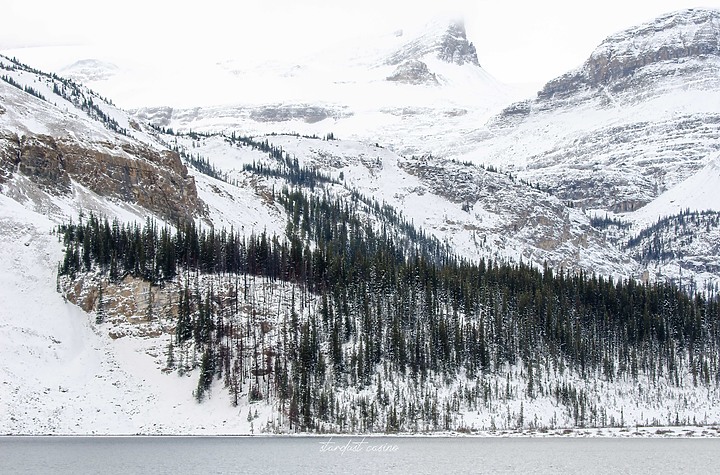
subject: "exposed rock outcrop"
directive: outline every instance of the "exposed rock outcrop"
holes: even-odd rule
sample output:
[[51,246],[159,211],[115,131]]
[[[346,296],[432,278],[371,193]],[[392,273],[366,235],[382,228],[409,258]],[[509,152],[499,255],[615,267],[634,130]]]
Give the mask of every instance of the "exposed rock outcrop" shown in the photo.
[[268,106],[251,110],[250,116],[254,121],[269,122],[277,122],[295,120],[301,120],[307,123],[315,123],[334,116],[334,111],[321,107],[308,105],[304,106],[290,106],[278,105],[276,106]]
[[[493,248],[510,249],[512,241],[521,242],[528,258],[547,263],[554,268],[563,268],[577,271],[590,268],[589,262],[598,257],[602,264],[596,267],[606,273],[617,271],[623,264],[623,259],[617,252],[606,247],[603,236],[591,227],[587,218],[576,210],[567,207],[559,200],[546,192],[519,182],[505,174],[479,169],[471,165],[455,162],[444,161],[435,157],[422,157],[402,160],[399,164],[404,171],[420,179],[432,193],[458,204],[462,203],[465,210],[474,222],[464,224],[466,230],[470,230],[477,240],[498,239],[492,242]],[[452,228],[460,223],[446,221],[447,228]],[[501,240],[496,236],[504,236]]]
[[24,175],[48,191],[55,194],[65,194],[71,192],[71,180],[84,185],[98,194],[141,206],[173,222],[184,221],[200,214],[201,206],[193,178],[188,175],[187,169],[176,153],[168,151],[159,152],[143,145],[80,142],[69,138],[57,138],[41,135],[19,137],[13,134],[0,135],[0,181],[5,180],[15,171]]
[[389,81],[415,85],[435,85],[439,84],[436,75],[430,71],[426,63],[418,60],[409,60],[397,66],[398,67],[392,75],[386,78]]
[[20,161],[19,148],[19,144],[17,136],[14,134],[3,131],[0,131],[0,185],[6,182],[12,175]]

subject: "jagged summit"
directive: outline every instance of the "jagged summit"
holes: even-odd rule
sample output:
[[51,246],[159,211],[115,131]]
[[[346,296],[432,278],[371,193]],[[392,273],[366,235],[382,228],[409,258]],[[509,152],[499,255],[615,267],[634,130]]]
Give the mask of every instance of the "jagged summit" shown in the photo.
[[464,23],[460,21],[451,24],[448,28],[442,40],[438,54],[438,58],[450,63],[461,65],[469,63],[479,66],[475,45],[468,41]]
[[687,64],[689,60],[720,56],[720,10],[712,9],[688,9],[667,14],[647,23],[627,29],[611,36],[601,43],[581,67],[549,82],[540,93],[540,97],[547,97],[557,94],[570,93],[579,89],[588,87],[593,88],[608,87],[613,90],[623,89],[640,70],[647,67],[670,62],[673,66],[661,71],[653,70],[652,76],[675,74],[680,69],[694,66]]
[[448,63],[459,65],[470,64],[480,66],[477,56],[475,46],[468,40],[463,20],[437,20],[424,27],[421,34],[404,44],[388,57],[387,64],[397,65],[410,60],[421,60],[428,57],[434,57]]
[[[393,73],[385,79],[389,81],[399,82],[416,85],[437,85],[443,82],[442,74],[438,75],[432,68],[445,69],[449,66],[457,66],[472,65],[481,70],[474,45],[468,40],[464,24],[461,20],[436,20],[426,25],[418,33],[406,40],[387,57],[384,63],[396,67]],[[402,31],[395,35],[402,38]],[[434,68],[428,65],[434,63]]]
[[[468,41],[464,23],[458,20],[448,21],[437,20],[423,28],[422,33],[405,43],[391,54],[387,63],[397,66],[392,75],[388,76],[386,80],[417,85],[439,85],[438,76],[428,68],[428,61],[438,60],[451,65],[461,66],[468,64],[480,67],[476,52],[475,46]],[[402,36],[402,30],[395,35]]]

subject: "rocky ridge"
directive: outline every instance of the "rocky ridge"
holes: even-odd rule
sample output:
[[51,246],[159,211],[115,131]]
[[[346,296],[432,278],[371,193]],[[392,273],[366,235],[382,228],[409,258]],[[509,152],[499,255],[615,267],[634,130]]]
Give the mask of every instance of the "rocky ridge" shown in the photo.
[[487,123],[488,135],[481,140],[481,146],[467,158],[507,169],[552,188],[559,197],[584,208],[599,209],[622,213],[635,211],[702,168],[720,148],[720,116],[717,111],[717,94],[720,89],[720,58],[718,47],[720,35],[720,11],[696,9],[677,12],[609,37],[590,56],[583,66],[549,82],[534,99],[511,105]]
[[692,67],[686,60],[694,58],[704,58],[720,55],[720,10],[689,9],[665,15],[651,22],[625,30],[609,37],[598,46],[582,67],[548,83],[539,94],[539,98],[548,98],[558,95],[572,94],[586,87],[598,89],[605,87],[614,92],[622,92],[635,80],[634,76],[643,73],[642,68],[663,62],[673,62],[676,68],[668,68],[658,73],[662,75],[676,75],[687,67]]
[[[97,97],[93,97],[74,83],[50,76],[38,77],[38,73],[16,63],[4,70],[12,82],[0,81],[0,93],[6,108],[0,119],[0,184],[9,182],[15,172],[22,175],[48,193],[56,195],[70,195],[76,183],[102,196],[142,207],[170,222],[186,221],[202,214],[203,206],[198,196],[194,180],[178,155],[153,142],[148,135],[131,128],[140,126],[127,120],[128,129],[121,128],[116,120],[110,116],[110,106]],[[74,100],[95,105],[90,111],[101,115],[113,128],[103,127],[96,117],[87,117],[86,112],[73,107]],[[37,89],[35,94],[28,94],[19,87],[31,80]],[[142,137],[144,142],[131,136],[133,132]]]

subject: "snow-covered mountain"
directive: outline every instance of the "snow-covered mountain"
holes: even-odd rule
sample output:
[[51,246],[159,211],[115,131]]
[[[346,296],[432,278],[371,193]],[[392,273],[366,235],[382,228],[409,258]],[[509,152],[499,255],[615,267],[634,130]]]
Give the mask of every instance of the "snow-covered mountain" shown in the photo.
[[[638,319],[640,306],[615,304],[610,296],[626,291],[638,303],[657,288],[622,284],[629,277],[694,283],[683,290],[716,290],[717,214],[684,211],[715,206],[720,116],[716,117],[718,12],[690,9],[610,37],[580,69],[549,83],[536,99],[510,106],[483,127],[487,115],[511,94],[484,72],[461,24],[438,23],[417,33],[397,32],[354,52],[338,45],[330,63],[318,61],[259,70],[228,61],[220,66],[227,74],[269,95],[231,106],[141,109],[130,115],[82,84],[0,57],[0,238],[9,250],[0,256],[3,304],[0,310],[0,330],[9,344],[0,351],[0,400],[11,401],[0,415],[0,428],[6,433],[248,433],[255,429],[284,432],[294,425],[350,431],[527,428],[719,421],[716,361],[689,346],[682,329],[709,324],[679,312],[668,317],[654,294],[644,300],[642,325],[613,327],[617,314]],[[289,246],[273,264],[288,274],[189,271],[161,278],[160,257],[193,248],[192,241],[158,250],[152,236],[198,228],[204,258],[231,261],[218,243],[247,238],[241,249]],[[321,290],[301,281],[300,274],[319,268],[340,270],[367,249],[326,264],[332,248],[319,237],[338,234],[340,253],[364,239],[376,247],[391,242],[396,253],[379,254],[366,274],[374,279]],[[510,286],[466,280],[455,289],[422,287],[427,282],[454,282],[450,273],[393,275],[386,262],[447,259],[456,254],[467,276],[482,257],[495,262],[496,279]],[[98,238],[89,236],[93,224],[114,238],[129,228],[144,263],[121,275],[92,262],[91,252],[117,263]],[[72,77],[106,85],[124,78],[121,67],[87,59],[65,69]],[[299,400],[300,381],[287,382],[311,364],[316,385]],[[212,331],[216,342],[234,340],[214,371],[208,337]],[[407,296],[363,286],[412,280]],[[422,376],[387,369],[402,358],[414,358]],[[193,335],[180,339],[183,303],[192,308]],[[288,373],[272,363],[292,349],[299,352]],[[693,305],[686,295],[668,287],[663,299]],[[370,329],[391,343],[370,351]],[[711,326],[697,328],[709,348],[716,348]],[[650,342],[631,351],[622,342],[629,335]],[[470,354],[483,361],[455,369]],[[314,84],[300,93],[281,86]],[[88,231],[66,231],[75,223],[86,223]],[[198,322],[211,317],[204,337]],[[431,358],[447,365],[427,370]],[[328,216],[343,216],[339,222],[322,222]],[[593,313],[609,302],[613,311]]]
[[488,134],[467,159],[500,167],[552,188],[556,195],[579,206],[622,213],[637,210],[703,168],[720,149],[720,20],[720,11],[697,9],[676,12],[608,37],[579,68],[549,82],[534,99],[514,104],[487,123]]
[[[706,166],[720,149],[720,94],[718,43],[720,11],[698,9],[676,12],[608,37],[581,67],[549,82],[534,99],[512,104],[485,123],[488,100],[493,98],[486,80],[477,81],[482,71],[461,24],[435,23],[412,35],[397,31],[395,38],[385,37],[355,55],[340,52],[329,56],[348,66],[331,70],[337,77],[353,72],[337,84],[359,87],[371,72],[372,82],[381,83],[383,77],[412,94],[409,105],[389,109],[387,103],[405,101],[404,96],[391,96],[384,105],[372,105],[376,94],[369,92],[361,95],[372,115],[359,114],[357,106],[330,104],[321,100],[301,105],[291,102],[253,107],[138,110],[137,118],[179,130],[258,132],[296,132],[358,139],[363,142],[379,143],[402,155],[433,156],[433,162],[457,180],[448,180],[444,188],[463,188],[465,179],[453,173],[449,158],[500,169],[550,192],[555,197],[593,216],[622,213],[622,220],[634,223],[633,228],[624,228],[625,240],[660,219],[687,209],[713,208],[715,200],[691,200],[689,195],[678,190],[693,188],[693,194],[713,195],[713,169]],[[579,255],[595,255],[589,260],[607,264],[586,266],[612,275],[610,262],[623,262],[624,275],[643,276],[643,266],[624,259],[587,251],[566,253],[572,258],[550,258],[535,245],[514,246],[504,238],[498,239],[515,259],[523,258],[540,264],[546,259],[555,264],[582,260]],[[298,66],[285,72],[292,82],[306,75],[311,66]],[[526,209],[519,198],[500,201],[510,216],[513,209]],[[461,242],[463,232],[451,227],[455,242]],[[441,91],[443,97],[433,102],[433,94]],[[543,233],[538,231],[532,241],[539,242]],[[347,89],[340,97],[355,97]],[[481,225],[481,232],[494,233]],[[469,197],[468,206],[477,203]],[[531,213],[541,214],[536,207]]]
[[[439,153],[473,141],[481,124],[508,103],[523,96],[523,91],[500,83],[482,68],[474,46],[467,36],[463,23],[456,20],[438,20],[414,30],[400,30],[383,35],[346,40],[299,58],[292,62],[228,60],[212,66],[222,81],[206,71],[207,80],[183,88],[182,102],[168,100],[153,107],[139,107],[135,116],[173,130],[213,132],[237,130],[245,134],[290,133],[323,136],[332,133],[341,138],[385,143],[401,154]],[[90,86],[101,91],[121,90],[128,78],[118,75],[113,78],[92,82]],[[203,94],[218,81],[227,92],[222,99],[202,99]]]

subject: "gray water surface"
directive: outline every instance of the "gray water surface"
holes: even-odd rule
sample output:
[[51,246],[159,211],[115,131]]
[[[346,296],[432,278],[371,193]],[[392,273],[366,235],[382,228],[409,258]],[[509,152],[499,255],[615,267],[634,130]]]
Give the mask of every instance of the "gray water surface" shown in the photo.
[[296,474],[376,473],[405,474],[486,473],[559,474],[566,473],[599,474],[669,474],[720,473],[720,439],[622,439],[582,438],[366,437],[347,437],[0,437],[0,474],[134,474],[138,473],[161,474],[291,473]]

